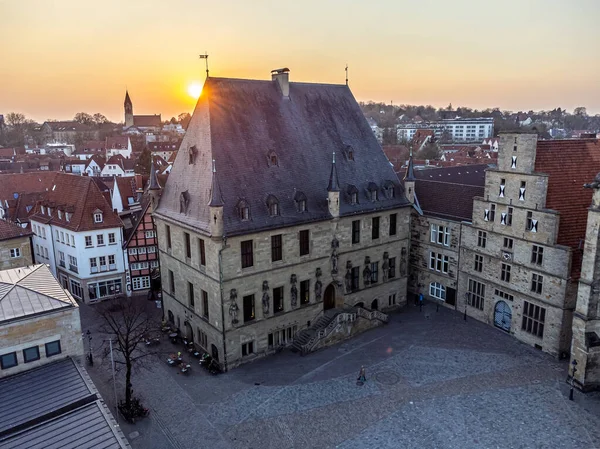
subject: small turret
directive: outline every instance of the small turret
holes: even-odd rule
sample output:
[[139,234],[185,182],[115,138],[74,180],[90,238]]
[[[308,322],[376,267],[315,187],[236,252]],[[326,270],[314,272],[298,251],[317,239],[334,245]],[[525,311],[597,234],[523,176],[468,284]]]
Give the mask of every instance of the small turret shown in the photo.
[[216,166],[214,158],[212,161],[212,173],[211,198],[208,207],[209,205],[211,219],[210,224],[211,237],[219,239],[223,237],[223,208],[224,204],[220,188],[217,177]]
[[151,199],[151,204],[150,206],[153,212],[158,205],[159,199],[160,199],[161,191],[162,190],[157,178],[156,171],[154,163],[154,158],[152,158],[151,166],[150,171],[150,178],[149,182],[148,193]]
[[328,203],[329,211],[332,217],[338,218],[340,214],[340,205],[339,201],[340,197],[340,189],[335,158],[335,152],[333,152],[332,164],[328,187],[327,189],[328,193]]
[[415,199],[415,191],[414,191],[416,179],[414,175],[413,158],[412,148],[411,146],[409,157],[409,161],[408,165],[404,179],[404,183],[405,193],[408,200],[414,205]]

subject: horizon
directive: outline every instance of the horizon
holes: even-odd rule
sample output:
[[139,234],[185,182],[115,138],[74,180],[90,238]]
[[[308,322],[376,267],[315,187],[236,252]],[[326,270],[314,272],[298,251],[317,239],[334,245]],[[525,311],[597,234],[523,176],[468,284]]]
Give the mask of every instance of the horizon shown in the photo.
[[282,3],[233,1],[202,6],[192,2],[180,0],[167,6],[154,0],[146,2],[133,0],[125,4],[109,0],[98,6],[82,4],[73,0],[63,0],[53,5],[40,0],[0,1],[0,14],[5,18],[0,37],[5,42],[3,68],[0,72],[0,114],[17,111],[36,121],[72,119],[77,112],[101,113],[114,122],[123,122],[123,99],[128,89],[137,115],[161,114],[163,122],[184,112],[192,113],[197,100],[187,92],[197,93],[204,81],[205,67],[199,55],[208,52],[211,77],[270,79],[270,71],[277,67],[290,67],[290,81],[344,84],[346,63],[349,67],[349,85],[357,101],[395,104],[467,107],[480,110],[491,108],[520,112],[586,107],[590,115],[600,114],[600,91],[594,88],[600,68],[600,59],[584,56],[597,54],[600,46],[599,4],[593,0],[583,0],[572,6],[556,0],[508,0],[501,5],[482,4],[461,0],[449,4],[433,0],[421,2],[381,0],[376,6],[338,0],[305,2],[302,9]]

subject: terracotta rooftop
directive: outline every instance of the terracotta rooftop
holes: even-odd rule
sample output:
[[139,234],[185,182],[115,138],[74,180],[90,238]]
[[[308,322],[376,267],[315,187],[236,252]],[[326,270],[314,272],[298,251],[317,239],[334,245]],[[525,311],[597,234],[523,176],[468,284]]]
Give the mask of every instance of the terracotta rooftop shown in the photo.
[[[46,198],[42,203],[37,205],[30,219],[43,223],[51,223],[75,231],[84,231],[123,226],[120,220],[113,211],[111,205],[103,195],[95,182],[90,177],[59,173],[56,176],[54,184],[48,193]],[[94,223],[94,216],[95,212],[101,212],[104,220],[100,223]],[[71,213],[70,220],[66,221],[66,211]],[[51,217],[48,214],[48,206],[53,209]],[[58,210],[62,210],[62,218],[58,218]],[[45,215],[41,210],[41,205],[45,206]]]
[[546,208],[558,211],[560,215],[558,237],[558,244],[569,246],[573,249],[571,276],[575,279],[579,279],[582,260],[582,249],[579,243],[585,238],[588,212],[592,199],[593,190],[583,188],[583,184],[591,182],[600,171],[600,142],[596,139],[579,139],[575,140],[541,140],[537,142],[535,170],[549,175]]
[[32,234],[30,230],[21,227],[11,222],[4,220],[0,219],[0,241],[7,240],[24,237],[28,236]]

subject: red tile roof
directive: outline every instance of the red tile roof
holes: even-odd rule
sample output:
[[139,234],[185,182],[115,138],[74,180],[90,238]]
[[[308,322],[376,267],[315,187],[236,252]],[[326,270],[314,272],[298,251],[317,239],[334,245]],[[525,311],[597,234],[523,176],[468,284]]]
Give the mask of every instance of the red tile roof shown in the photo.
[[137,192],[136,181],[134,176],[129,176],[125,177],[115,177],[115,183],[117,184],[121,198],[122,203],[124,210],[129,210],[130,204],[128,198],[132,197],[134,202],[137,202]]
[[21,227],[11,222],[0,219],[0,241],[30,236],[33,233],[29,230]]
[[571,274],[573,279],[579,279],[582,260],[582,250],[579,243],[585,238],[588,212],[592,199],[593,190],[583,188],[583,184],[592,181],[600,170],[600,142],[595,139],[579,139],[577,140],[546,140],[538,141],[536,154],[535,171],[549,174],[546,208],[555,210],[560,213],[559,227],[557,243],[571,247],[573,251]]
[[162,127],[161,115],[159,114],[157,115],[134,115],[133,120],[134,121],[133,126],[138,127]]
[[430,129],[417,129],[411,141],[413,147],[413,151],[417,151],[421,149],[427,139],[433,139],[434,135],[435,135],[434,130]]
[[[29,218],[44,223],[52,223],[74,231],[84,231],[116,227],[121,227],[122,223],[96,184],[90,177],[58,173],[53,186],[48,193],[46,198],[42,203],[54,209],[51,217],[41,213],[41,204],[36,205],[35,213]],[[93,215],[98,209],[103,213],[103,223],[94,223]],[[65,218],[65,213],[62,214],[62,219],[58,218],[57,210],[71,211],[72,217],[68,223]]]

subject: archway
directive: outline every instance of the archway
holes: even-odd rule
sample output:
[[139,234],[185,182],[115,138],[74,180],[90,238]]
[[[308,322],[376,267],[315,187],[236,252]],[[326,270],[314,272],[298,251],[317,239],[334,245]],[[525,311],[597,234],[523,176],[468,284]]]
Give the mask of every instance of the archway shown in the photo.
[[335,308],[335,288],[333,284],[329,284],[325,290],[324,295],[324,299],[323,306],[324,310],[327,310]]
[[374,299],[371,304],[371,310],[378,310],[378,299]]
[[511,327],[512,313],[510,307],[506,302],[502,301],[498,301],[495,306],[494,321],[494,325],[505,331],[509,332]]
[[211,346],[212,357],[217,361],[219,360],[219,355],[217,347],[213,344]]
[[191,342],[194,342],[194,335],[192,327],[190,323],[186,320],[184,323],[185,330],[186,334],[186,339]]
[[360,308],[364,308],[364,304],[363,302],[359,302],[355,304],[355,307]]
[[173,315],[172,311],[168,310],[168,321],[173,324],[174,324],[174,313]]

